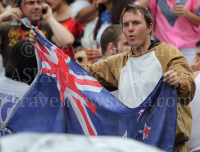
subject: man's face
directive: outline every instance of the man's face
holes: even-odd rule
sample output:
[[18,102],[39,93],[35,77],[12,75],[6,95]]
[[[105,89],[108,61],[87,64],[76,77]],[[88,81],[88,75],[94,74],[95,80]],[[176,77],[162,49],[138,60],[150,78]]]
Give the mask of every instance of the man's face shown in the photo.
[[126,39],[125,35],[122,33],[119,38],[118,47],[117,45],[118,53],[120,53],[125,52],[130,50],[130,47],[127,40]]
[[200,47],[196,47],[196,56],[197,62],[200,62]]
[[32,22],[38,22],[36,21],[40,20],[42,13],[42,0],[22,0],[21,7],[23,13],[25,17],[26,17]]
[[[144,46],[144,44],[150,39],[150,35],[151,29],[147,28],[145,19],[144,19],[143,15],[139,12],[134,13],[132,12],[126,12],[123,17],[122,19],[123,29],[124,34],[128,42],[131,47],[140,47]],[[149,36],[149,39],[148,38]]]

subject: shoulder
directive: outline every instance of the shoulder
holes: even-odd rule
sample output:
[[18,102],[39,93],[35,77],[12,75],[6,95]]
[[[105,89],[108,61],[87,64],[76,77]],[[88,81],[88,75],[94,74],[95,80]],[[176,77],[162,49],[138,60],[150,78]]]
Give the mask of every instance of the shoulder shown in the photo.
[[128,59],[130,56],[130,52],[128,51],[126,52],[125,52],[111,56],[106,59],[108,63],[109,63],[111,67],[114,67],[119,68],[124,66],[128,60]]
[[183,56],[182,52],[177,48],[169,44],[167,44],[163,42],[164,43],[161,43],[157,46],[154,48],[152,49],[154,50],[157,57],[174,57]]

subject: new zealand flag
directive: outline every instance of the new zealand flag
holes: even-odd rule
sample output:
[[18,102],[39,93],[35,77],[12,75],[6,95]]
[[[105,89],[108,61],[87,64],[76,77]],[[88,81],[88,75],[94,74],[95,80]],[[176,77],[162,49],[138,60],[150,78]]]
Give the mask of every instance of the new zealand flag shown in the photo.
[[110,136],[120,136],[123,138],[129,138],[137,140],[150,145],[158,147],[168,152],[173,151],[176,133],[176,119],[177,113],[176,106],[176,89],[163,82],[162,83],[163,77],[162,77],[153,91],[145,101],[138,107],[134,109],[131,109],[127,107],[105,89],[86,71],[61,51],[54,45],[38,33],[37,34],[38,42],[35,44],[37,60],[38,60],[38,74],[30,89],[20,101],[16,103],[7,117],[5,125],[14,133],[27,131],[34,132],[53,133],[51,132],[60,133],[81,134],[89,136],[99,136],[103,135]]

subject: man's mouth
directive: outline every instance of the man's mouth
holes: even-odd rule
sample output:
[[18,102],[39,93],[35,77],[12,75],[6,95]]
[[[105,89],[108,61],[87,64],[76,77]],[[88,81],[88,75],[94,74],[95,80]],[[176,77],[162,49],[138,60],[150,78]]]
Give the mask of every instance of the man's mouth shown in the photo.
[[129,38],[130,40],[134,40],[135,38],[135,36],[134,35],[130,35]]
[[32,15],[36,16],[41,14],[39,13],[41,12],[32,12]]

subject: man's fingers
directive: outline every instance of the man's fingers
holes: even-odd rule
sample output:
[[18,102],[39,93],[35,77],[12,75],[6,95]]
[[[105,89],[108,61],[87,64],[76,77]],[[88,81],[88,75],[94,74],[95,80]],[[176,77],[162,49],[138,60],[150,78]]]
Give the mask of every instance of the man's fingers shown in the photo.
[[29,40],[32,44],[36,43],[36,40],[29,37]]
[[167,83],[169,84],[174,82],[177,81],[178,81],[178,77],[173,77],[169,79],[168,79]]
[[170,79],[170,82],[172,78],[173,80],[176,76],[177,78],[177,74],[173,71],[171,70],[167,72],[164,74],[164,77],[163,82],[168,82]]
[[36,33],[31,29],[30,31],[30,35],[34,36],[35,37],[36,37]]
[[164,74],[164,77],[167,77],[173,73],[174,71],[171,70],[167,72]]

